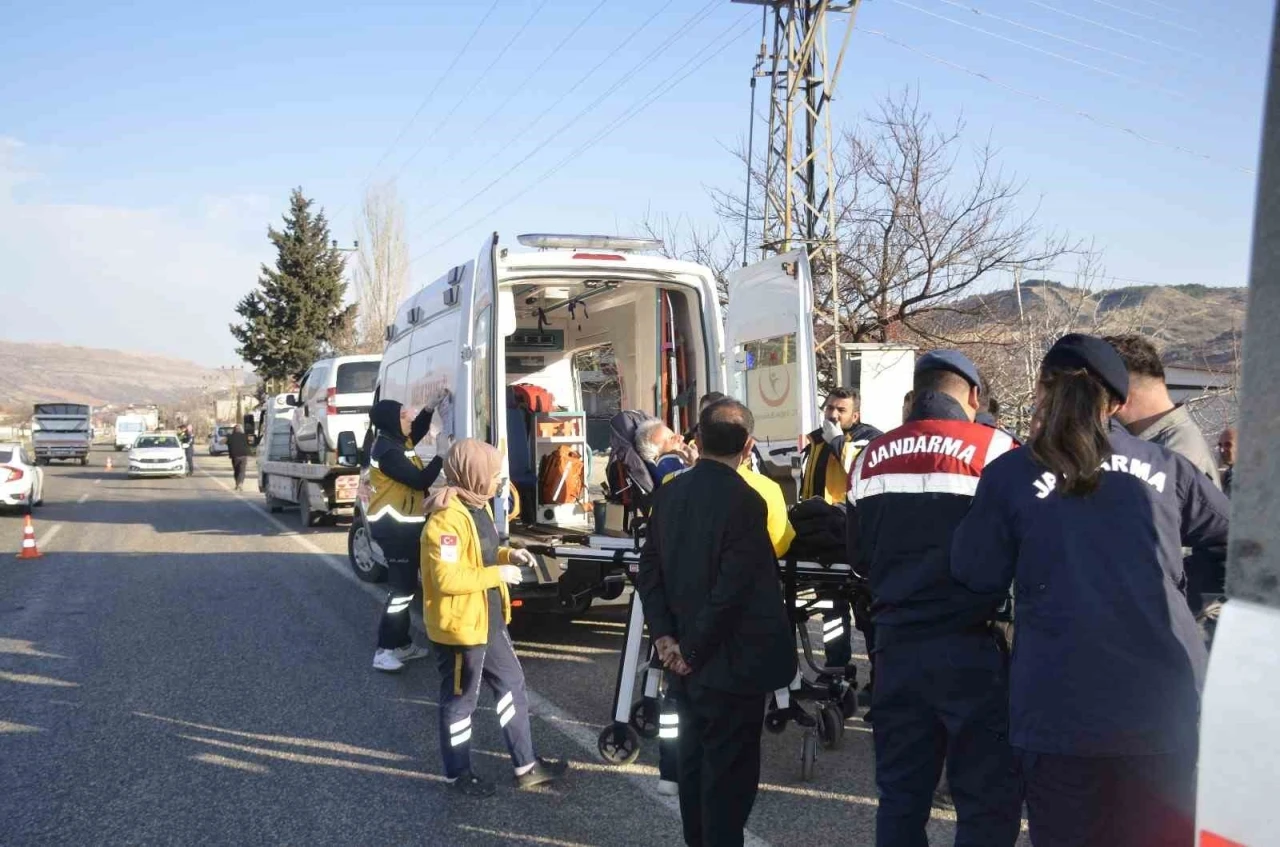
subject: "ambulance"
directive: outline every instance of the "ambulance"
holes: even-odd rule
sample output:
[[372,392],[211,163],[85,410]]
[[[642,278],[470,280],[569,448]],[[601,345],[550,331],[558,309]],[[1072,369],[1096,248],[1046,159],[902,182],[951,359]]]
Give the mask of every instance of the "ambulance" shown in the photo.
[[[514,595],[524,606],[549,602],[573,613],[585,611],[595,597],[614,599],[624,591],[626,564],[636,556],[636,540],[623,533],[590,481],[601,476],[588,436],[594,423],[586,402],[605,362],[619,409],[644,411],[664,420],[679,434],[695,424],[698,398],[710,391],[723,391],[744,401],[755,415],[757,439],[765,456],[795,452],[798,435],[818,427],[810,271],[804,250],[783,253],[730,274],[725,292],[707,266],[658,256],[662,244],[652,239],[589,235],[529,234],[505,246],[495,232],[476,257],[458,264],[405,300],[387,331],[376,399],[395,399],[411,409],[436,408],[432,435],[485,439],[504,455],[503,479],[494,514],[500,533],[535,551],[538,562]],[[432,458],[436,439],[428,436],[417,448],[424,459]]]

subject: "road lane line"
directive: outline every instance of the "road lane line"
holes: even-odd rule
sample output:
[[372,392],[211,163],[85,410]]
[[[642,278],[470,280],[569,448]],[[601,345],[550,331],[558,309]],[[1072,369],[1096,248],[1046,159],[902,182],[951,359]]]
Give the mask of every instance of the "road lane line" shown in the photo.
[[103,479],[95,479],[93,485],[97,485],[101,484],[102,480]]
[[[357,578],[346,559],[325,551],[307,537],[264,510],[245,496],[246,492],[236,492],[232,486],[205,471],[200,472],[236,497],[255,513],[273,525],[303,548],[319,557],[326,565],[382,604],[386,598],[386,591]],[[526,692],[531,711],[547,725],[575,744],[592,757],[598,756],[597,732],[579,723],[554,703],[528,687]],[[623,775],[644,795],[679,819],[680,815],[678,798],[658,794],[657,782],[652,775],[643,775],[622,771]],[[746,829],[744,847],[771,847],[769,842]],[[424,634],[419,621],[415,619],[412,626],[420,635]]]
[[39,539],[37,543],[38,547],[43,548],[47,546],[54,536],[55,537],[62,528],[62,524],[57,524],[47,531],[43,537]]
[[83,504],[89,499],[89,494],[86,492],[81,495],[77,500],[77,504]]

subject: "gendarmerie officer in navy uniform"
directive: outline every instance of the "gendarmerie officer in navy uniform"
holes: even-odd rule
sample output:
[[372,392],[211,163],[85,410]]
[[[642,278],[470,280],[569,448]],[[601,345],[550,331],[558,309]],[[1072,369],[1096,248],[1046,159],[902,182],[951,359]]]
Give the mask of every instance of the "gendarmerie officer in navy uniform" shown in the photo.
[[967,512],[985,465],[1015,446],[1008,434],[973,421],[979,409],[981,380],[974,363],[957,351],[935,351],[919,358],[915,371],[913,405],[906,424],[871,441],[859,456],[851,476],[849,530],[851,559],[869,579],[875,638],[872,701],[878,796],[876,835],[877,847],[927,847],[926,825],[944,762],[957,816],[957,847],[1012,847],[1020,830],[1021,796],[1014,755],[1007,742],[1007,654],[991,627],[997,609],[1007,595],[1007,585],[976,592],[954,582],[949,571],[952,533]]
[[1224,495],[1184,457],[1134,437],[1112,419],[1128,392],[1128,376],[1120,356],[1102,339],[1074,334],[1061,338],[1042,361],[1033,434],[1026,446],[996,461],[984,472],[971,510],[955,534],[950,566],[956,580],[978,593],[1000,591],[1014,579],[1017,597],[1015,648],[1011,664],[1010,738],[1022,766],[1032,841],[1038,847],[1191,847],[1194,841],[1194,792],[1199,696],[1208,654],[1185,598],[1184,544],[1220,560],[1225,554],[1229,509]]

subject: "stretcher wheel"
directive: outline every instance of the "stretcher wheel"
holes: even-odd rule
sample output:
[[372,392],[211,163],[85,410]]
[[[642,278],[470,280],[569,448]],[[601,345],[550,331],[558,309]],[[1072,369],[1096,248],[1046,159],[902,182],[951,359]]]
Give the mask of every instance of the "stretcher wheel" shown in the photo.
[[636,730],[643,739],[653,739],[658,737],[659,731],[658,712],[659,714],[658,702],[647,698],[636,703],[633,707],[630,714],[630,726]]
[[765,729],[772,734],[777,735],[785,731],[788,720],[787,713],[783,710],[774,710],[767,713],[765,717]]
[[801,757],[801,780],[805,782],[811,782],[815,774],[818,741],[816,732],[812,730],[806,730],[802,736]]
[[819,722],[818,732],[823,748],[830,750],[838,749],[842,746],[844,730],[843,716],[836,705],[825,705],[818,714]]
[[603,729],[598,738],[598,750],[601,756],[606,762],[616,765],[626,765],[634,763],[639,755],[641,743],[639,734],[630,726],[623,724],[613,724]]

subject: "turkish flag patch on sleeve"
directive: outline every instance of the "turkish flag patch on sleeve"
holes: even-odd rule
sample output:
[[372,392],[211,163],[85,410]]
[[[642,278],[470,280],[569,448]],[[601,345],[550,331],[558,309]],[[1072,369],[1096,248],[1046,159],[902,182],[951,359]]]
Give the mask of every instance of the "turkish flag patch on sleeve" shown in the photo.
[[456,563],[459,559],[459,540],[457,535],[442,535],[440,539],[441,561],[449,563]]

